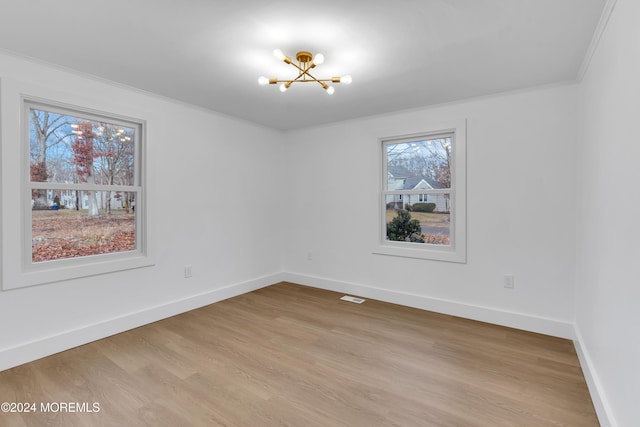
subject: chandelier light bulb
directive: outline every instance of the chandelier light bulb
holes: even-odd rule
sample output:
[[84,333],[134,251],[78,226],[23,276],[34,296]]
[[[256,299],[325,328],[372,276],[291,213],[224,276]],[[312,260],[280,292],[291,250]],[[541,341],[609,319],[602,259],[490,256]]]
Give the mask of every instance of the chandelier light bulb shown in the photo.
[[352,76],[350,75],[345,75],[340,78],[340,82],[346,84],[351,84],[352,82]]
[[278,60],[283,61],[286,57],[283,52],[279,49],[275,49],[273,52],[274,55]]
[[264,86],[270,83],[268,78],[264,76],[260,76],[258,79],[258,82],[260,86]]
[[325,59],[323,54],[321,53],[317,53],[313,59],[313,63],[316,65],[321,65],[324,61]]
[[282,83],[279,88],[280,91],[282,92],[286,92],[287,88],[288,89],[285,83]]
[[333,86],[328,86],[328,88],[326,90],[327,94],[330,95],[334,94],[335,90]]

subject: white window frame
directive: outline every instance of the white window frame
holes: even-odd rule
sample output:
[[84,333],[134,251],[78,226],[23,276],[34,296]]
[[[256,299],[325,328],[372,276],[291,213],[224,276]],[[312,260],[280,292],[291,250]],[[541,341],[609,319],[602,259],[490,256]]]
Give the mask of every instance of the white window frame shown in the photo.
[[[461,263],[466,263],[466,120],[462,119],[427,126],[423,132],[379,138],[380,167],[379,212],[379,226],[378,241],[374,250],[375,254]],[[430,139],[451,133],[453,140],[451,171],[451,189],[443,190],[387,190],[388,177],[387,171],[386,145],[390,143],[399,143]],[[437,194],[440,193],[450,193],[450,245],[439,245],[433,244],[389,241],[386,237],[386,196],[396,194]]]
[[[20,194],[20,250],[9,254],[4,245],[2,290],[7,290],[103,274],[149,266],[154,264],[148,250],[146,187],[146,121],[130,117],[31,96],[20,95],[20,102]],[[95,121],[103,120],[109,123],[136,128],[135,155],[136,168],[133,186],[43,183],[32,183],[30,177],[30,155],[29,140],[30,112],[31,108],[54,112]],[[135,192],[135,215],[136,247],[133,251],[120,252],[54,260],[34,263],[32,259],[32,226],[31,189],[75,189],[95,191],[124,191]],[[15,238],[12,238],[13,243],[15,247]]]

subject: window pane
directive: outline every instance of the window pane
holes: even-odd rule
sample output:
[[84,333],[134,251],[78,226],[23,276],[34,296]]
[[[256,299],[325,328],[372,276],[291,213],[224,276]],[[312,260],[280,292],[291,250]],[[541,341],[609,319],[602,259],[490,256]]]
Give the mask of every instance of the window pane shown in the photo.
[[135,207],[135,193],[129,192],[56,190],[35,190],[49,206],[32,203],[32,262],[38,262],[136,250]]
[[[450,245],[450,194],[430,194],[426,195],[416,194],[405,194],[402,200],[398,199],[400,195],[386,195],[385,199],[386,205],[386,240],[391,241],[397,241],[417,243],[425,243],[439,245]],[[419,201],[421,196],[425,197],[430,201],[426,202]]]
[[387,190],[447,189],[451,187],[451,170],[452,136],[447,136],[408,142],[386,144],[387,180]]
[[103,121],[93,120],[31,108],[29,114],[30,156],[30,172],[31,182],[71,183],[85,183],[103,185],[135,185],[135,148],[136,130],[135,126],[129,127]]

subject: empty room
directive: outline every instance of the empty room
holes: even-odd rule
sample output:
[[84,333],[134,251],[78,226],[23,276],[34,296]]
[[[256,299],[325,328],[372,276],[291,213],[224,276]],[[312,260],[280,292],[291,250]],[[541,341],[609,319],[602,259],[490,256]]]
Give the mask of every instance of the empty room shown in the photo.
[[640,3],[636,0],[426,0],[326,2],[185,0],[37,1],[4,0],[0,6],[0,426],[638,426],[640,394],[640,252],[639,142],[634,125],[640,118]]

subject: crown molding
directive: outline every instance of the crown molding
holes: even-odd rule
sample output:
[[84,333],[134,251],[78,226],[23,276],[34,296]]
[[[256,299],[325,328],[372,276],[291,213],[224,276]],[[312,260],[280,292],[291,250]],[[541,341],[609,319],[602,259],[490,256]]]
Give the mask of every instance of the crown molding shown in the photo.
[[578,73],[576,81],[581,82],[587,73],[594,55],[597,50],[600,41],[607,27],[609,20],[618,0],[607,0],[602,12],[597,26],[595,30],[589,46]]

